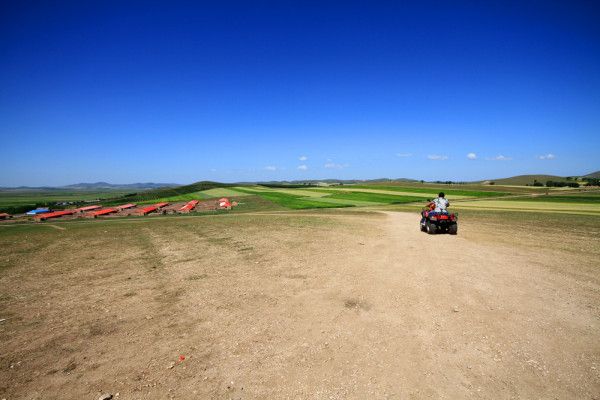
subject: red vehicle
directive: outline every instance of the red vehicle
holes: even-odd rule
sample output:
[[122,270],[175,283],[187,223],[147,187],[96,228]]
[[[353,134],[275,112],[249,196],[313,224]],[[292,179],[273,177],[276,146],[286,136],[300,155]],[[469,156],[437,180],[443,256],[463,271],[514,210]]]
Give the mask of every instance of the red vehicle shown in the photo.
[[421,216],[420,227],[421,231],[426,232],[429,234],[444,233],[448,233],[454,235],[458,233],[457,215],[446,211],[437,212],[430,208],[421,212]]

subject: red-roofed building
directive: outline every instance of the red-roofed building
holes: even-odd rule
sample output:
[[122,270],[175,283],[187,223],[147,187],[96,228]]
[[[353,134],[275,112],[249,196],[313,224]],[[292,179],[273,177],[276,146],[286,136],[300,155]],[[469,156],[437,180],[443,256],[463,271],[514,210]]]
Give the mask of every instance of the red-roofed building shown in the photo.
[[90,205],[92,206],[87,206],[76,209],[75,212],[85,212],[99,209],[102,207],[99,205]]
[[218,203],[220,208],[230,209],[232,205],[231,204],[230,200],[227,198],[221,198]]

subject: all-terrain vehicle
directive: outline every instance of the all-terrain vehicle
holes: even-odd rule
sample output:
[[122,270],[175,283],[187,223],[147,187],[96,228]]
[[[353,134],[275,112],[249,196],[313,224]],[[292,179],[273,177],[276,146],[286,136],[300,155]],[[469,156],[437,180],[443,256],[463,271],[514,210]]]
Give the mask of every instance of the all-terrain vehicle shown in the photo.
[[432,210],[425,210],[421,212],[421,217],[420,227],[421,231],[426,232],[429,234],[444,233],[446,232],[454,235],[458,233],[457,215],[453,213],[448,213],[448,211],[437,212]]

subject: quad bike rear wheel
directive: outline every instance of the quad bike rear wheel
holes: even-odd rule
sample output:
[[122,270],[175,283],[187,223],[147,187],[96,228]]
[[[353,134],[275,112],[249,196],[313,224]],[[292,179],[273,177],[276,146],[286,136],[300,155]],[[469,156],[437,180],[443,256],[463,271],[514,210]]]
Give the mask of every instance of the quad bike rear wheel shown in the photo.
[[448,227],[448,233],[452,235],[456,235],[458,230],[458,225],[455,223]]
[[432,222],[427,222],[426,225],[426,230],[428,234],[436,234],[438,229],[437,225],[430,223]]

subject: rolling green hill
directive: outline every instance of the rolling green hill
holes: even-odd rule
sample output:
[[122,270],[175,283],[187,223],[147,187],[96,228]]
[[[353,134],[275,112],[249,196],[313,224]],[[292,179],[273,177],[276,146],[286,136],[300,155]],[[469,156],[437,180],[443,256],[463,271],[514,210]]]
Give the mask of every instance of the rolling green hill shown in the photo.
[[600,171],[596,171],[591,173],[590,173],[584,176],[586,178],[593,178],[600,179]]
[[111,199],[111,203],[130,202],[142,202],[161,199],[181,197],[181,200],[187,200],[184,195],[197,192],[217,188],[233,186],[229,184],[207,181],[201,181],[188,185],[150,190],[138,193],[133,193]]
[[532,185],[535,180],[544,184],[548,181],[567,181],[566,177],[562,177],[553,175],[521,175],[512,177],[499,179],[494,179],[487,181],[482,182],[493,182],[497,185]]

